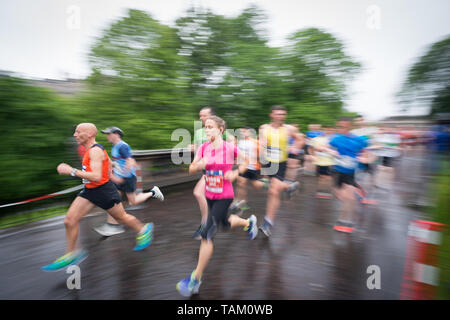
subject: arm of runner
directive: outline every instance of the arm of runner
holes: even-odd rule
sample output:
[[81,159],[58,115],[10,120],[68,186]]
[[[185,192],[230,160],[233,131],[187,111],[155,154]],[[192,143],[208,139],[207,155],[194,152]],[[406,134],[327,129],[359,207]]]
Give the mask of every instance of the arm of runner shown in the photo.
[[102,177],[102,164],[104,157],[103,151],[99,148],[93,148],[89,150],[90,154],[89,153],[90,159],[90,165],[92,172],[86,172],[76,169],[65,163],[58,164],[57,171],[60,175],[71,175],[74,171],[74,176],[94,182],[100,181]]
[[261,125],[259,128],[258,136],[260,151],[260,158],[262,158],[263,154],[262,155],[263,150],[267,147],[267,140],[265,136],[265,131],[266,125]]
[[205,168],[206,163],[206,159],[197,154],[192,162],[189,167],[189,174],[193,174]]
[[227,180],[232,182],[237,179],[238,176],[246,171],[249,162],[247,158],[245,157],[243,153],[239,152],[237,154],[237,158],[238,168],[227,172],[224,177]]

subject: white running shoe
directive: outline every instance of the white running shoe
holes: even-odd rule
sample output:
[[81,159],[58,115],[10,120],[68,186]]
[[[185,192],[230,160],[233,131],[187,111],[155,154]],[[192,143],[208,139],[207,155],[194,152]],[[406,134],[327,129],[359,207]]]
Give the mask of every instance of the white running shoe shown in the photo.
[[153,193],[155,194],[151,197],[161,200],[159,201],[164,201],[164,196],[163,194],[157,186],[154,186],[151,191],[155,192]]
[[107,237],[123,233],[125,230],[124,226],[119,224],[117,225],[115,225],[106,223],[102,225],[93,229],[101,235]]

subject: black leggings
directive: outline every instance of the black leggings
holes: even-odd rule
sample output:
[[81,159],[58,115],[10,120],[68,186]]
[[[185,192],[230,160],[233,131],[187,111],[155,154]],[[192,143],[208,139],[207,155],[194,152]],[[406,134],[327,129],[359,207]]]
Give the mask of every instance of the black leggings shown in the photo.
[[212,200],[207,198],[208,208],[208,217],[207,221],[206,226],[201,233],[202,239],[212,240],[217,231],[220,224],[226,230],[230,229],[229,216],[229,208],[233,200],[234,199],[224,199]]

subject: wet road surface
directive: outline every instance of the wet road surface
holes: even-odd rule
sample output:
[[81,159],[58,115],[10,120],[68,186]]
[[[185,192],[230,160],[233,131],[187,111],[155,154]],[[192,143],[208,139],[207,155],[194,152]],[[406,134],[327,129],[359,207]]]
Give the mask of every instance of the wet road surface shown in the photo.
[[[303,176],[300,192],[291,200],[282,200],[272,237],[268,239],[260,232],[256,240],[248,241],[246,232],[238,229],[227,232],[219,232],[215,239],[214,254],[205,272],[199,294],[191,299],[399,299],[402,280],[409,220],[420,217],[420,213],[405,206],[407,199],[416,198],[422,188],[421,172],[422,160],[413,154],[403,158],[397,165],[399,178],[390,191],[376,189],[374,196],[378,202],[377,206],[358,206],[358,222],[356,231],[351,235],[335,232],[333,227],[338,215],[339,204],[337,200],[314,199],[316,177]],[[144,209],[129,211],[145,222],[152,221],[155,225],[153,243],[143,251],[134,253],[135,233],[128,228],[125,233],[108,238],[101,237],[92,228],[104,223],[105,215],[85,216],[80,225],[79,243],[90,252],[88,258],[80,264],[81,276],[81,290],[68,290],[66,282],[70,275],[64,270],[56,272],[44,272],[39,269],[63,254],[65,249],[65,231],[62,217],[20,226],[0,232],[0,299],[184,299],[175,289],[176,283],[189,274],[196,266],[200,242],[190,238],[200,223],[200,213],[189,184],[183,191],[166,195],[166,201],[150,200]],[[266,199],[265,191],[256,191],[249,188],[249,209],[245,215],[256,214],[260,224],[264,216]],[[380,266],[381,273],[381,289],[368,290],[366,282],[369,276],[366,269],[372,265]]]

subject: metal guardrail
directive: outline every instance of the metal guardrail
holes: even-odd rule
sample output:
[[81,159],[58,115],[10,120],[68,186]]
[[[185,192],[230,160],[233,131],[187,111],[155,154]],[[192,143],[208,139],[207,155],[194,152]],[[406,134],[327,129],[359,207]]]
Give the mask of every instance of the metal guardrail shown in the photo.
[[188,153],[191,160],[193,159],[193,152],[188,148],[176,148],[172,149],[139,150],[133,150],[133,156],[141,167],[143,190],[151,189],[155,185],[162,187],[184,183],[197,180],[201,177],[201,173],[193,175],[190,175],[188,171],[188,164],[175,164],[172,160],[172,155],[177,155],[180,157],[186,157],[186,153]]
[[175,148],[173,149],[164,149],[144,150],[133,150],[133,156],[136,158],[147,157],[158,156],[162,155],[165,156],[170,155],[173,153],[179,153],[186,152],[190,153],[191,152],[189,148]]

